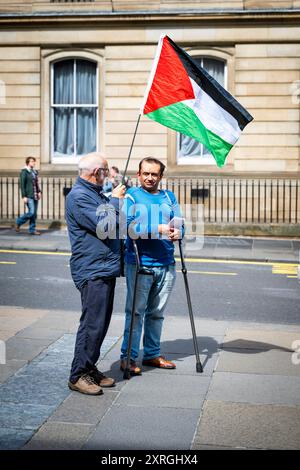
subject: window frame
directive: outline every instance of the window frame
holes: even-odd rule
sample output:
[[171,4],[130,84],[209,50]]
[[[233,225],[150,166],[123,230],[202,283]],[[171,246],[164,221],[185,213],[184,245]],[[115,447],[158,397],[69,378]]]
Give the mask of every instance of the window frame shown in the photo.
[[[214,165],[215,161],[212,154],[204,154],[192,156],[179,156],[180,144],[180,135],[181,135],[178,131],[176,134],[176,160],[178,166],[187,165]],[[205,55],[197,56],[199,55],[193,55],[193,58],[197,59],[201,59],[201,67],[203,67],[203,59],[210,59],[224,63],[224,88],[227,89],[227,64],[225,59],[218,58]],[[204,144],[201,144],[201,148],[205,147]]]
[[[50,149],[51,163],[77,163],[84,154],[78,155],[76,154],[77,124],[77,115],[76,110],[77,108],[92,107],[96,108],[96,130],[98,129],[99,109],[98,84],[99,82],[98,63],[94,60],[86,59],[75,57],[77,58],[65,58],[56,60],[51,62],[50,81],[51,90],[50,95]],[[64,107],[74,109],[74,154],[60,157],[54,155],[54,108],[63,108]],[[96,65],[96,104],[75,104],[76,98],[76,62],[80,60],[90,61]],[[54,104],[54,67],[57,63],[69,60],[74,61],[74,69],[73,67],[74,75],[73,88],[74,104]],[[98,133],[96,132],[96,151],[98,151],[99,142]]]
[[[168,172],[169,175],[178,175],[178,171],[180,174],[191,175],[202,173],[215,173],[220,171],[213,160],[208,161],[205,157],[181,157],[181,160],[190,158],[189,162],[178,163],[177,150],[178,152],[178,134],[175,130],[167,129],[167,150]],[[235,83],[234,73],[235,69],[234,57],[235,53],[235,47],[227,47],[221,48],[217,47],[207,48],[194,47],[186,47],[185,50],[190,56],[220,60],[224,62],[224,82],[227,86],[226,88],[233,96],[235,93],[234,87]],[[233,164],[234,154],[232,151],[227,160],[226,169],[222,168],[222,172],[229,172],[233,170]],[[198,161],[202,158],[201,165]]]
[[[72,172],[77,169],[78,160],[83,156],[54,157],[53,152],[53,138],[52,105],[53,97],[52,86],[53,88],[52,64],[64,60],[73,59],[90,61],[96,63],[96,82],[97,115],[96,142],[96,148],[98,152],[104,152],[104,80],[104,49],[96,49],[92,50],[84,49],[71,49],[67,51],[63,50],[45,49],[41,51],[42,60],[41,81],[41,170],[44,172],[62,171],[65,173]],[[82,103],[78,106],[82,107]]]

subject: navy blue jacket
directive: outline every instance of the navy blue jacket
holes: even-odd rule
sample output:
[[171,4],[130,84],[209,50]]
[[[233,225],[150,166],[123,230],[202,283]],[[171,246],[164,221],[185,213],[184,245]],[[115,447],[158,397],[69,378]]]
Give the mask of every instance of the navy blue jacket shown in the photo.
[[[116,230],[116,223],[118,219],[119,211],[119,199],[115,198],[107,199],[102,193],[102,187],[91,183],[79,176],[76,182],[72,189],[66,197],[66,218],[71,245],[72,253],[70,261],[70,265],[72,277],[77,288],[80,289],[87,280],[99,278],[108,278],[120,276],[120,243],[117,237]],[[108,231],[111,238],[107,237]]]

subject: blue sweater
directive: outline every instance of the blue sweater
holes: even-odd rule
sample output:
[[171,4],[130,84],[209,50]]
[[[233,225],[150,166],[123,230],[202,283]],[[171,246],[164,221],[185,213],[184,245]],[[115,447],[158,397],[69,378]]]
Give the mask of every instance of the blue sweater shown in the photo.
[[72,277],[77,288],[80,289],[87,280],[95,279],[100,277],[107,278],[115,277],[120,275],[120,243],[116,236],[116,231],[112,230],[111,237],[101,239],[101,233],[107,234],[109,220],[112,226],[115,230],[118,221],[119,207],[119,199],[113,198],[109,201],[102,193],[102,187],[91,183],[80,177],[79,176],[76,182],[66,199],[66,218],[71,245],[72,253],[70,261],[70,265]]
[[122,211],[125,213],[126,217],[129,236],[126,241],[126,252],[125,259],[128,264],[135,264],[135,257],[131,238],[135,238],[140,258],[141,264],[148,266],[166,266],[174,263],[174,243],[162,237],[158,232],[158,224],[168,224],[174,216],[181,217],[180,209],[174,194],[170,191],[160,190],[158,194],[153,194],[140,187],[127,190]]

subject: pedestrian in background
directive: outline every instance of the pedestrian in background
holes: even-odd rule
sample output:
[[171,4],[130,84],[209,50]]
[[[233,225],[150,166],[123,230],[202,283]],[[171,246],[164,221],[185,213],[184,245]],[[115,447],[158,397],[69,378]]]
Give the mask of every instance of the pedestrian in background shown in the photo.
[[105,180],[103,187],[103,191],[104,193],[107,197],[111,196],[112,190],[121,183],[122,179],[122,175],[120,174],[119,170],[116,166],[112,166],[109,171],[109,175]]
[[28,221],[29,221],[29,235],[40,235],[41,233],[36,230],[36,220],[37,216],[38,202],[41,197],[41,191],[39,186],[38,175],[37,169],[35,171],[36,159],[33,157],[27,157],[26,160],[26,166],[21,170],[20,175],[20,186],[21,194],[22,198],[28,209],[24,214],[17,218],[15,228],[16,232],[20,232],[20,227]]
[[82,313],[77,334],[73,361],[68,386],[72,390],[91,395],[99,395],[103,393],[102,387],[111,387],[115,385],[115,379],[106,376],[98,370],[96,364],[100,356],[100,349],[107,332],[110,322],[113,308],[114,292],[116,279],[120,274],[120,243],[116,236],[104,237],[108,233],[116,233],[119,211],[119,200],[123,198],[125,193],[125,186],[120,185],[113,189],[110,201],[103,194],[102,185],[109,170],[107,162],[103,155],[98,153],[91,153],[81,158],[79,162],[79,175],[75,184],[66,199],[66,218],[72,253],[70,261],[71,274],[75,284],[81,293]]

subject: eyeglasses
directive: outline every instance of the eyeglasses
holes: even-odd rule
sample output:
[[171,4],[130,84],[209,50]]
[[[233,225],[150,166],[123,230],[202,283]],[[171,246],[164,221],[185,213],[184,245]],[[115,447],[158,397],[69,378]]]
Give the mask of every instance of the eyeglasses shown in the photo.
[[98,172],[100,170],[108,172],[109,170],[109,168],[105,167],[107,168],[98,168]]

